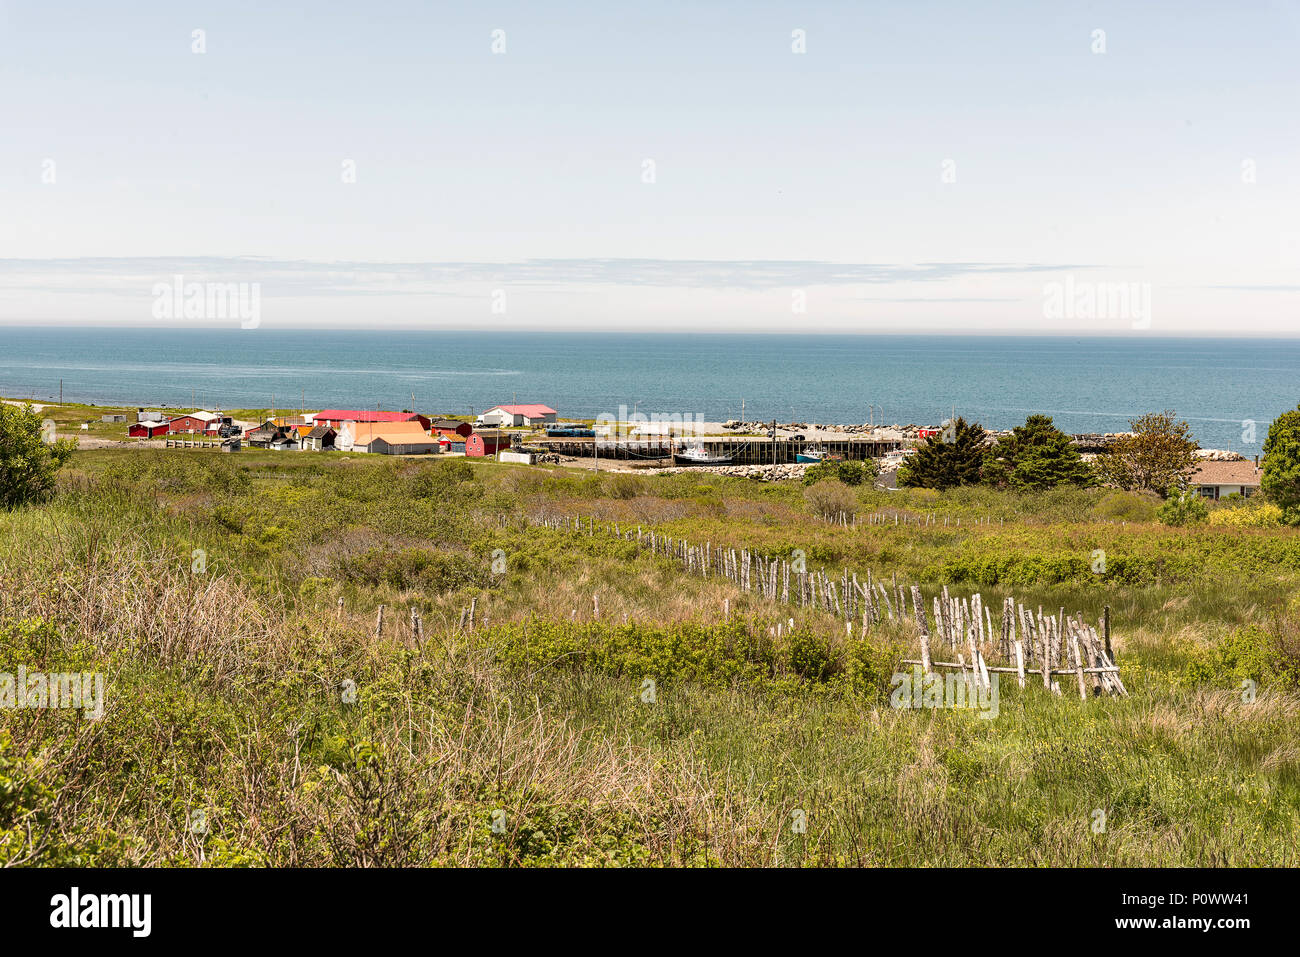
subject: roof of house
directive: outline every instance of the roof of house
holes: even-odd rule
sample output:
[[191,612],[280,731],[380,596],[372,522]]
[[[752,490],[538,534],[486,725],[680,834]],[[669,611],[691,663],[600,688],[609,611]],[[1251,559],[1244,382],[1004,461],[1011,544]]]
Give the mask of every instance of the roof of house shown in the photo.
[[432,420],[431,427],[435,429],[442,429],[455,430],[462,426],[472,424],[463,420],[442,419]]
[[201,410],[193,412],[180,414],[172,417],[172,421],[184,418],[191,418],[202,421],[209,422],[222,418],[220,414]]
[[380,422],[391,423],[404,422],[416,418],[414,413],[402,412],[367,410],[349,410],[332,409],[320,411],[314,414],[314,420],[321,421],[330,420],[354,421],[359,423],[366,422]]
[[310,439],[320,439],[332,434],[336,434],[336,430],[326,425],[317,425],[303,436]]
[[555,410],[543,404],[510,404],[496,406],[488,410],[488,413],[499,410],[514,415],[522,415],[529,418],[552,414],[557,414]]
[[376,435],[383,434],[386,438],[390,435],[404,435],[406,441],[423,438],[427,439],[429,435],[419,421],[407,421],[380,423],[357,423],[353,428],[353,443],[359,445],[368,444]]
[[1207,461],[1200,464],[1192,474],[1190,481],[1191,485],[1227,485],[1260,486],[1260,473],[1252,461]]
[[360,438],[356,439],[356,444],[369,445],[378,440],[393,446],[416,444],[435,444],[435,440],[422,430],[416,432],[402,431],[393,431],[381,428],[370,432],[364,440]]

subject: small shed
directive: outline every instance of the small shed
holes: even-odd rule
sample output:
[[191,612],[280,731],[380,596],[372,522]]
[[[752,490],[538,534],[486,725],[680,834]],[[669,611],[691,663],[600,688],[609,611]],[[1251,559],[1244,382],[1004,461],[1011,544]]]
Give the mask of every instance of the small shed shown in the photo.
[[316,451],[333,450],[335,446],[336,430],[324,425],[318,425],[304,433],[300,433],[300,447],[304,450]]

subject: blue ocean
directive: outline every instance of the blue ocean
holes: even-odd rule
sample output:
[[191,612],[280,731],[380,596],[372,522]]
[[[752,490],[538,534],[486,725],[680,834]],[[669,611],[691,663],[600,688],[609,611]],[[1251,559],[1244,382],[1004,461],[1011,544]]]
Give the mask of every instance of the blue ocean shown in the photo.
[[673,334],[0,327],[0,396],[57,401],[61,380],[65,400],[107,404],[279,408],[374,407],[468,414],[511,401],[548,403],[564,417],[587,418],[630,410],[715,420],[737,419],[830,423],[937,424],[953,410],[990,428],[1009,428],[1035,412],[1047,413],[1067,432],[1120,431],[1138,414],[1169,409],[1188,421],[1202,446],[1256,454],[1272,418],[1300,403],[1300,340],[974,336]]

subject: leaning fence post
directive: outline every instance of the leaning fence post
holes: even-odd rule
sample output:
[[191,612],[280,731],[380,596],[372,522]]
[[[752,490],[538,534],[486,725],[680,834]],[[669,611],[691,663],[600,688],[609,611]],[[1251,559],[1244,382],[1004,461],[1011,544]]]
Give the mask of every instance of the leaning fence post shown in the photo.
[[1070,633],[1071,650],[1073,654],[1078,685],[1081,700],[1087,700],[1087,694],[1083,666],[1077,634],[1071,628]]

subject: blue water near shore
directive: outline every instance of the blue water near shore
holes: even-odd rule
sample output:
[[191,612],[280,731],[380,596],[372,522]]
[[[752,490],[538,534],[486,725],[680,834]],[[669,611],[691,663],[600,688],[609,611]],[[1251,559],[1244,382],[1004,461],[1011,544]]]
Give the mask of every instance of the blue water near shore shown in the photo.
[[[1130,417],[1169,408],[1188,420],[1202,446],[1257,453],[1271,419],[1300,402],[1300,340],[921,336],[680,335],[667,334],[59,328],[0,327],[0,396],[57,399],[61,378],[66,400],[105,404],[190,405],[235,408],[276,406],[281,408],[375,407],[468,413],[511,401],[548,403],[564,416],[589,418],[635,405],[638,412],[703,416],[708,422],[740,417],[743,397],[745,418],[805,422],[936,424],[952,409],[991,428],[1010,428],[1035,411],[1050,414],[1061,428],[1071,432],[1124,430]],[[1247,419],[1258,423],[1254,442],[1245,437]]]

